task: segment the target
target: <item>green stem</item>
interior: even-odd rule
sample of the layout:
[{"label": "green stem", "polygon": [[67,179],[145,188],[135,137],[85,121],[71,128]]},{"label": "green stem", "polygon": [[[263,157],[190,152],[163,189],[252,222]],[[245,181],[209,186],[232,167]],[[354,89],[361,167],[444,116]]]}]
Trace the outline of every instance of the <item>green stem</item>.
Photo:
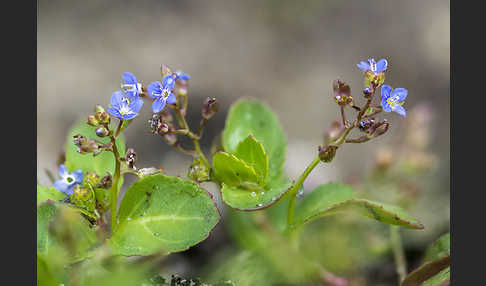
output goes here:
[{"label": "green stem", "polygon": [[120,175],[121,171],[120,156],[116,143],[116,137],[118,134],[124,119],[120,119],[115,136],[110,137],[113,147],[113,152],[115,159],[115,170],[113,178],[113,182],[112,187],[110,191],[111,198],[111,219],[112,233],[115,228],[116,224],[117,210],[117,203],[118,187]]},{"label": "green stem", "polygon": [[396,271],[399,276],[399,284],[400,286],[402,281],[403,281],[407,274],[407,264],[403,248],[399,231],[401,229],[397,226],[390,226],[390,238],[393,250],[395,263],[396,267]]},{"label": "green stem", "polygon": [[319,155],[311,162],[301,175],[298,180],[293,187],[289,190],[290,200],[288,210],[287,225],[288,229],[293,221],[294,213],[295,202],[297,193],[305,180],[311,172],[318,164],[320,161]]}]

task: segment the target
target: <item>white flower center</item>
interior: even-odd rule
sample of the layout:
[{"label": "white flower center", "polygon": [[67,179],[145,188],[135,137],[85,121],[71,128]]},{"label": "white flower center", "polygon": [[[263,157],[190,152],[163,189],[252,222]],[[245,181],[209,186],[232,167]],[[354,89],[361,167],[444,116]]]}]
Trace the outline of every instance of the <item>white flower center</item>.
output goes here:
[{"label": "white flower center", "polygon": [[133,112],[129,107],[127,104],[122,104],[119,110],[119,112],[121,115],[125,115],[132,114]]},{"label": "white flower center", "polygon": [[142,90],[141,89],[142,85],[139,83],[135,83],[137,84],[121,84],[121,88],[126,92],[133,91],[139,93],[141,93]]},{"label": "white flower center", "polygon": [[68,174],[63,177],[63,182],[68,185],[74,184],[75,183],[75,179],[73,175]]},{"label": "white flower center", "polygon": [[371,71],[375,72],[377,69],[376,63],[374,61],[370,61],[370,65]]},{"label": "white flower center", "polygon": [[399,100],[399,96],[397,95],[389,97],[387,100],[386,100],[389,105],[393,108],[398,105],[402,105],[403,103],[404,102],[398,103],[397,101]]}]

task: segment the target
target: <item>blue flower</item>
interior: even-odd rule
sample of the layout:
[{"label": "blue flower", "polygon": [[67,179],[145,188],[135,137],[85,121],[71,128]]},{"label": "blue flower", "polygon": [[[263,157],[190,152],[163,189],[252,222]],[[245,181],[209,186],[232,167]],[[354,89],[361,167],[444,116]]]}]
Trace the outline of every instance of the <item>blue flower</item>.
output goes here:
[{"label": "blue flower", "polygon": [[139,95],[142,91],[142,84],[137,82],[136,76],[129,72],[126,72],[122,74],[122,78],[124,82],[121,86],[122,90],[126,93],[131,97],[135,97]]},{"label": "blue flower", "polygon": [[117,91],[112,94],[110,102],[111,107],[106,110],[114,116],[119,118],[128,120],[132,119],[138,115],[138,113],[143,105],[143,100],[133,93],[124,94],[122,91]]},{"label": "blue flower", "polygon": [[176,76],[175,80],[190,80],[190,76],[182,71],[180,70],[179,70],[175,72]]},{"label": "blue flower", "polygon": [[59,166],[59,174],[62,178],[55,181],[53,186],[58,190],[68,195],[69,195],[73,194],[73,188],[74,186],[82,183],[83,179],[83,172],[81,169],[75,171],[71,173],[69,173],[65,166],[63,164]]},{"label": "blue flower", "polygon": [[387,113],[393,111],[399,114],[399,115],[406,116],[406,110],[400,105],[403,105],[404,101],[408,94],[407,90],[403,88],[398,88],[392,89],[392,87],[388,85],[383,85],[381,89],[381,95],[382,99],[381,104],[383,108]]},{"label": "blue flower", "polygon": [[176,104],[176,98],[173,92],[175,81],[174,77],[171,75],[167,75],[162,79],[162,84],[158,81],[153,82],[147,86],[147,90],[148,96],[156,100],[152,103],[153,113],[157,113],[161,111],[165,106],[166,102],[170,104]]},{"label": "blue flower", "polygon": [[360,62],[360,64],[357,64],[357,67],[364,71],[368,71],[368,70],[372,71],[376,76],[387,69],[387,61],[386,59],[382,59],[377,62],[372,58],[368,59],[368,63],[363,61]]}]

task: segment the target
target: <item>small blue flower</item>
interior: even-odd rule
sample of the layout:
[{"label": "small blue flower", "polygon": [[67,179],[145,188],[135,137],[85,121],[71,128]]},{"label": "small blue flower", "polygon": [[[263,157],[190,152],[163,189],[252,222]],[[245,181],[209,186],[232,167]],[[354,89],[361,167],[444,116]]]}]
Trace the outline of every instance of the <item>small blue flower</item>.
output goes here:
[{"label": "small blue flower", "polygon": [[112,94],[110,102],[111,106],[106,110],[112,115],[119,118],[128,120],[132,119],[137,116],[139,112],[143,105],[143,100],[133,93],[124,94],[122,91],[117,91]]},{"label": "small blue flower", "polygon": [[156,100],[152,103],[153,113],[157,113],[161,111],[165,106],[166,102],[169,104],[176,104],[176,98],[173,92],[175,81],[174,77],[171,75],[167,75],[162,79],[162,84],[158,81],[153,82],[147,86],[147,90],[148,96]]},{"label": "small blue flower", "polygon": [[59,166],[59,174],[61,177],[61,179],[56,180],[53,185],[56,189],[68,195],[74,194],[73,193],[73,187],[78,184],[81,184],[83,180],[83,171],[80,169],[75,171],[71,173],[69,173],[65,166],[63,164]]},{"label": "small blue flower", "polygon": [[179,70],[175,72],[176,76],[175,80],[190,80],[190,76],[182,71],[180,70]]},{"label": "small blue flower", "polygon": [[360,62],[360,64],[357,64],[357,67],[364,71],[368,71],[368,70],[372,71],[376,76],[387,69],[387,61],[386,59],[382,59],[377,62],[372,58],[368,59],[368,63],[363,61]]},{"label": "small blue flower", "polygon": [[126,93],[131,97],[135,97],[139,95],[142,91],[142,84],[137,82],[136,76],[129,72],[126,72],[122,74],[122,78],[124,82],[121,86],[122,90]]},{"label": "small blue flower", "polygon": [[388,85],[383,85],[381,89],[381,95],[382,99],[381,104],[383,108],[387,113],[393,111],[405,117],[406,115],[406,110],[400,105],[403,105],[404,101],[408,94],[407,90],[403,88],[398,88],[392,89],[392,87]]}]

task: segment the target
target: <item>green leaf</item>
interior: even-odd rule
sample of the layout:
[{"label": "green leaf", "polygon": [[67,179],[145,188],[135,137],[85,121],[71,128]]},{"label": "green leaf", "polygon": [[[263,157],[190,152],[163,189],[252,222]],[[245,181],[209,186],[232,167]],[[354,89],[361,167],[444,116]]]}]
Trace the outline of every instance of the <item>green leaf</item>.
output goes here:
[{"label": "green leaf", "polygon": [[423,286],[435,286],[450,285],[448,284],[443,284],[447,281],[450,281],[450,266],[441,271],[437,274],[425,281],[422,285]]},{"label": "green leaf", "polygon": [[39,185],[37,185],[37,204],[48,200],[57,201],[61,201],[67,198],[67,196],[63,193],[56,189],[52,187],[47,187]]},{"label": "green leaf", "polygon": [[216,178],[221,182],[229,186],[240,186],[244,182],[257,182],[257,176],[254,169],[243,161],[244,160],[239,159],[233,155],[225,152],[217,152],[213,157],[213,169],[214,169]]},{"label": "green leaf", "polygon": [[261,143],[269,159],[268,178],[268,183],[273,184],[272,181],[279,181],[282,175],[282,170],[285,158],[286,146],[286,139],[281,127],[275,115],[268,106],[255,100],[248,99],[244,99],[238,101],[231,106],[226,121],[222,139],[223,146],[226,152],[234,153],[241,142],[251,135],[259,142]]},{"label": "green leaf", "polygon": [[238,187],[234,187],[224,184],[221,190],[223,201],[230,206],[235,209],[247,211],[251,211],[263,209],[268,207],[276,202],[287,192],[291,185],[291,181],[286,181],[285,183],[267,190],[262,188],[256,184],[244,183]]},{"label": "green leaf", "polygon": [[[440,273],[450,266],[450,256],[449,254],[441,258],[431,261],[427,262],[407,275],[401,285],[404,286],[410,286],[423,285],[423,283],[437,275],[440,274],[440,276],[433,279],[430,283],[441,279],[448,275],[447,271]],[[439,285],[437,284],[428,284],[431,285]]]},{"label": "green leaf", "polygon": [[263,186],[265,184],[268,174],[268,156],[266,155],[262,144],[256,140],[253,136],[249,135],[247,138],[239,143],[235,152],[234,153],[235,156],[244,161],[250,166],[253,167],[257,175],[259,184]]},{"label": "green leaf", "polygon": [[308,194],[296,205],[294,222],[292,227],[298,227],[317,218],[340,213],[353,212],[372,219],[385,223],[415,229],[423,229],[423,225],[416,219],[406,214],[403,210],[398,207],[366,200],[353,198],[353,189],[349,186],[338,183],[331,183],[318,186],[315,190]]},{"label": "green leaf", "polygon": [[115,254],[130,256],[135,255],[150,255],[160,251],[168,253],[183,251],[207,238],[210,232],[220,219],[219,213],[209,193],[193,182],[184,179],[157,174],[145,177],[128,188],[120,207],[118,217],[119,222],[112,237],[109,241]]},{"label": "green leaf", "polygon": [[[66,151],[66,159],[65,166],[70,172],[81,169],[85,172],[94,172],[101,176],[106,175],[106,172],[114,173],[115,163],[114,155],[110,152],[103,152],[94,157],[92,154],[81,154],[77,152],[78,147],[73,144],[73,136],[80,133],[90,139],[95,139],[104,143],[109,143],[110,139],[107,137],[101,138],[95,135],[96,127],[90,126],[84,120],[76,123],[69,133],[66,139],[65,149]],[[125,156],[125,142],[122,134],[116,139],[116,142],[120,156]],[[112,129],[116,128],[112,126]]]},{"label": "green leaf", "polygon": [[450,254],[450,233],[447,233],[442,236],[431,245],[430,245],[426,251],[426,253],[423,261],[424,263],[430,261],[443,257],[449,254]]},{"label": "green leaf", "polygon": [[60,248],[70,253],[69,258],[70,262],[79,261],[91,255],[90,250],[99,243],[95,232],[91,229],[89,223],[76,210],[69,206],[61,203],[55,203],[47,201],[37,206],[37,253],[44,256],[49,255],[51,249],[55,249],[53,253],[58,253]]}]

